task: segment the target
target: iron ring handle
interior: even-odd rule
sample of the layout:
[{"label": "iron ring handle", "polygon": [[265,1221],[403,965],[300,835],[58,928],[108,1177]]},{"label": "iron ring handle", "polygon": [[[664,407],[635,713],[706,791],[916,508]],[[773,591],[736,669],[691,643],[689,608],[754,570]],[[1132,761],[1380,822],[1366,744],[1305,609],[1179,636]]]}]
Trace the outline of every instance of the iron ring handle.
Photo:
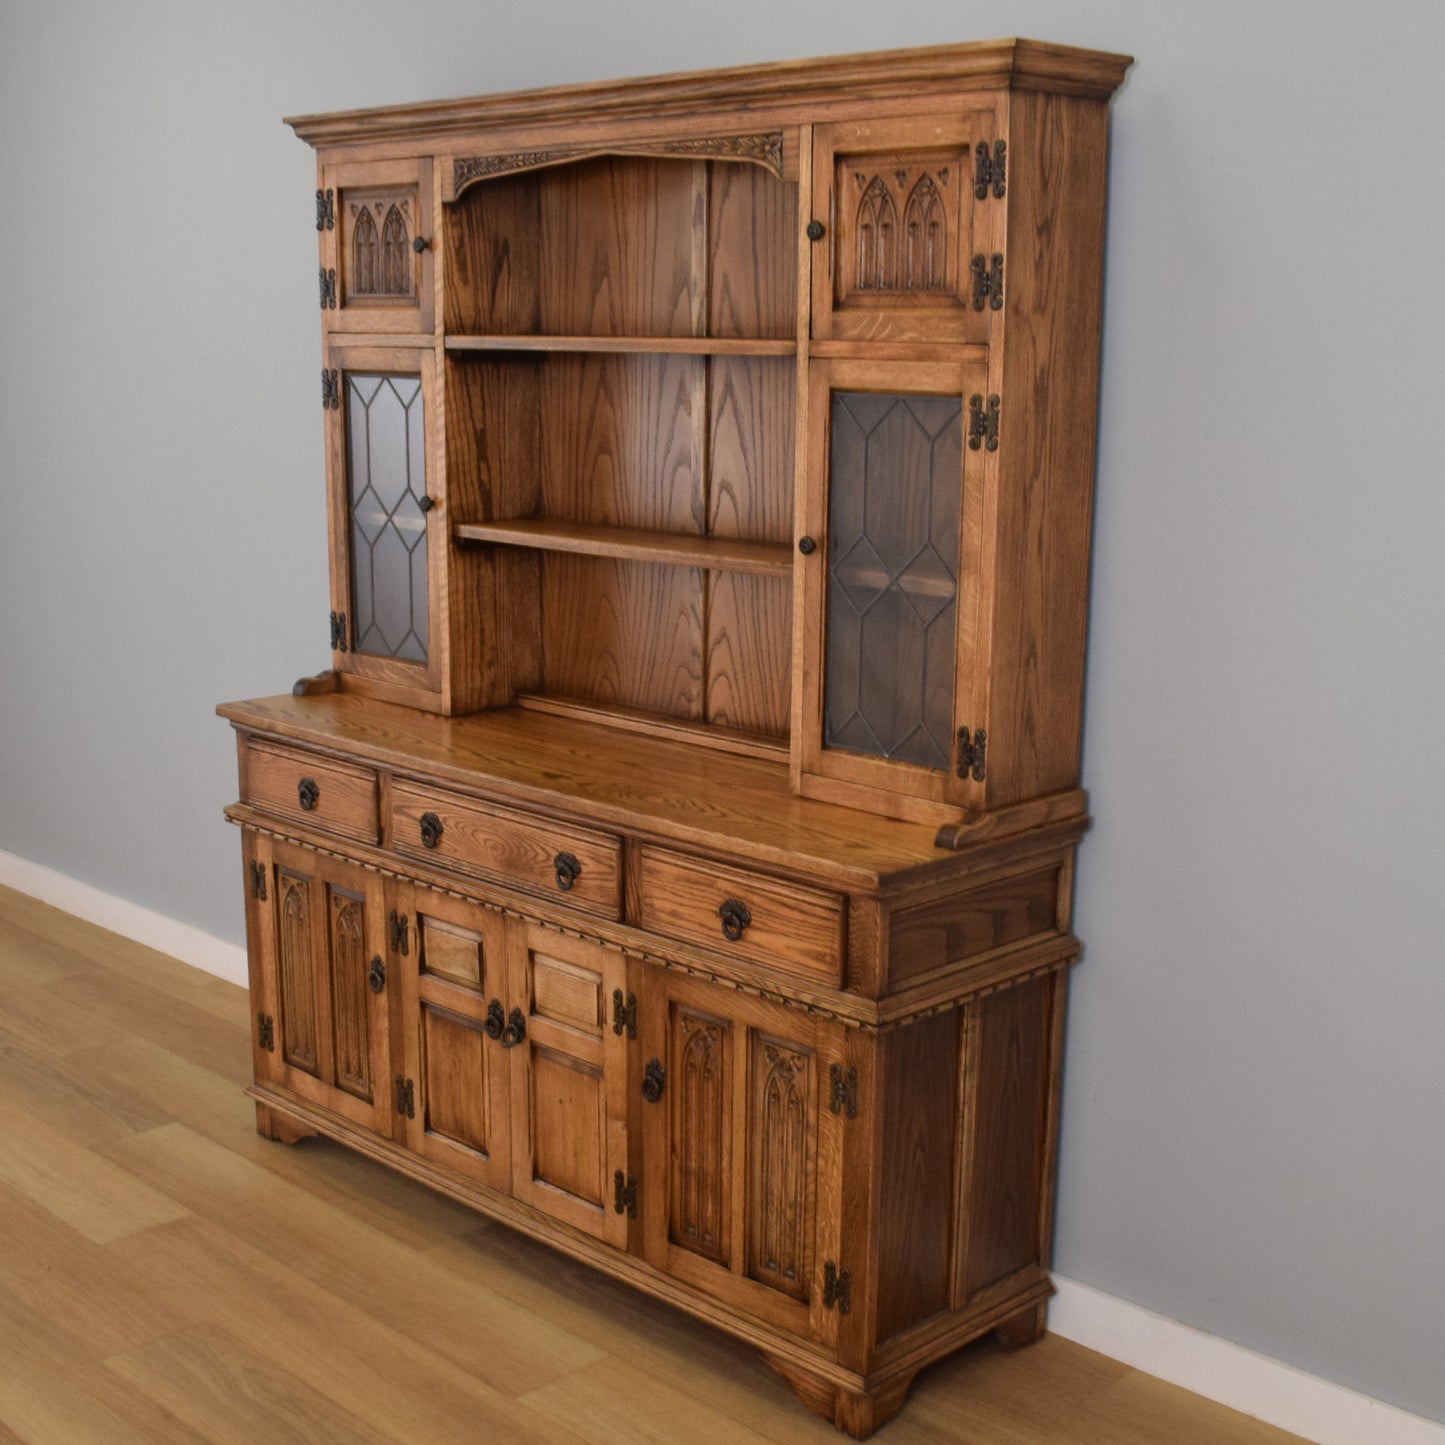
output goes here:
[{"label": "iron ring handle", "polygon": [[644,1099],[650,1103],[657,1103],[663,1094],[665,1083],[665,1072],[660,1060],[653,1058],[645,1067],[641,1088]]},{"label": "iron ring handle", "polygon": [[505,1031],[506,1023],[505,1016],[500,1001],[494,998],[489,1004],[486,1018],[483,1025],[484,1030],[488,1037],[494,1040],[499,1040]]},{"label": "iron ring handle", "polygon": [[432,812],[427,812],[422,815],[419,821],[419,828],[421,840],[424,846],[429,849],[435,849],[440,841],[443,831],[443,826],[438,816]]},{"label": "iron ring handle", "polygon": [[566,851],[555,854],[554,865],[556,885],[561,891],[570,891],[582,870],[581,865],[576,856]]},{"label": "iron ring handle", "polygon": [[751,912],[742,901],[729,898],[718,907],[718,914],[720,918],[724,937],[731,941],[737,941],[742,937],[744,930],[752,923]]},{"label": "iron ring handle", "polygon": [[506,1025],[502,1030],[500,1036],[500,1042],[504,1048],[510,1048],[523,1041],[526,1036],[526,1026],[525,1017],[519,1008],[513,1008],[508,1017]]},{"label": "iron ring handle", "polygon": [[384,962],[378,954],[372,960],[367,977],[368,986],[373,994],[379,994],[384,990],[386,979],[386,972]]},{"label": "iron ring handle", "polygon": [[302,777],[298,783],[298,799],[301,809],[308,812],[314,809],[319,799],[319,788],[315,780],[309,777]]}]

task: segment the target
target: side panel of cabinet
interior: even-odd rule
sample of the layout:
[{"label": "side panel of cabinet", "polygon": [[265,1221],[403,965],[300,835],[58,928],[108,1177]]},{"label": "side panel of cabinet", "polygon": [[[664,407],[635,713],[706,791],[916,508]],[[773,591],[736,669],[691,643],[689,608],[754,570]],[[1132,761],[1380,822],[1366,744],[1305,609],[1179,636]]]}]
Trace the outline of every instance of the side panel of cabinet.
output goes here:
[{"label": "side panel of cabinet", "polygon": [[322,321],[333,331],[428,334],[432,332],[434,308],[431,182],[432,170],[429,158],[323,165],[317,211],[321,269]]},{"label": "side panel of cabinet", "polygon": [[840,1208],[837,1193],[840,1117],[826,1108],[826,1086],[836,1047],[828,1027],[800,1013],[708,984],[649,969],[639,1010],[640,1053],[652,1078],[642,1110],[644,1171],[642,1201],[644,1249],[650,1262],[742,1312],[828,1343],[835,1336],[837,1314],[822,1297],[825,1263],[836,1260]]},{"label": "side panel of cabinet", "polygon": [[513,989],[508,1014],[509,1038],[514,1041],[510,1062],[513,1151],[513,1197],[616,1246],[625,1247],[636,1206],[627,1148],[627,1039],[612,1024],[612,999],[626,989],[626,958],[617,951],[518,920],[510,923]]},{"label": "side panel of cabinet", "polygon": [[390,919],[405,944],[394,957],[402,1030],[399,1072],[404,1103],[402,1124],[407,1147],[437,1164],[488,1187],[506,1192],[510,1184],[511,1150],[507,1061],[501,1037],[507,988],[507,929],[502,915],[418,885],[399,885]]},{"label": "side panel of cabinet", "polygon": [[443,507],[437,505],[442,469],[438,464],[441,431],[432,348],[357,346],[334,340],[326,351],[326,374],[334,383],[334,400],[325,407],[332,616],[341,620],[333,639],[333,665],[384,698],[439,711],[447,631],[442,618],[448,550]]},{"label": "side panel of cabinet", "polygon": [[382,879],[377,873],[258,835],[248,843],[248,873],[258,927],[253,945],[258,951],[264,994],[257,1013],[269,1021],[260,1028],[265,1080],[381,1133],[390,1132],[389,1033],[385,1000],[369,986],[373,960],[384,958]]},{"label": "side panel of cabinet", "polygon": [[985,341],[996,309],[989,291],[994,262],[992,187],[979,199],[975,187],[976,147],[983,143],[990,151],[998,126],[991,106],[983,110],[818,126],[814,131],[813,216],[826,219],[831,242],[816,259],[813,275],[813,333],[816,338],[909,341]]}]

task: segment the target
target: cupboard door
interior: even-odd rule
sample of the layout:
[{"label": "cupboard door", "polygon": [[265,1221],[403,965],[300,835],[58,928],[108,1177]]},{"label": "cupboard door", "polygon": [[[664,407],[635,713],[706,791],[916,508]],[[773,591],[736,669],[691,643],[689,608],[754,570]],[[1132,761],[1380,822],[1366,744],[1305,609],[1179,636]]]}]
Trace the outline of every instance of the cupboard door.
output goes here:
[{"label": "cupboard door", "polygon": [[[983,727],[975,644],[982,576],[983,468],[987,438],[970,434],[987,414],[984,367],[837,360],[814,363],[810,393],[814,415],[805,529],[819,544],[805,564],[801,647],[804,657],[800,750],[803,792],[922,818],[973,802],[980,795],[970,769],[960,776],[959,729]],[[819,784],[822,779],[869,792],[850,796]]]},{"label": "cupboard door", "polygon": [[431,449],[438,434],[433,354],[429,349],[356,347],[334,343],[327,351],[327,374],[336,399],[327,408],[334,667],[397,688],[397,701],[422,701],[409,693],[438,690],[440,674],[434,641],[443,631],[435,625],[442,594],[439,559],[445,560],[446,541],[432,483],[439,471],[432,463]]},{"label": "cupboard door", "polygon": [[320,294],[324,324],[332,331],[430,333],[433,327],[432,168],[429,158],[328,165],[321,168],[317,207],[321,267]]},{"label": "cupboard door", "polygon": [[376,961],[385,966],[382,881],[377,873],[295,846],[257,836],[248,842],[249,879],[259,932],[263,998],[257,1003],[257,1021],[264,1080],[380,1133],[390,1132],[391,1108],[388,1060],[388,1025],[385,998],[370,985]]},{"label": "cupboard door", "polygon": [[831,1057],[828,1027],[803,1014],[700,981],[649,969],[645,1007],[639,1012],[640,1055],[648,1060],[641,1080],[644,1177],[642,1204],[644,1246],[649,1262],[743,1312],[826,1342],[833,1340],[837,1317],[823,1303],[824,1265],[837,1257],[837,1186],[833,1169],[820,1170],[820,1159],[838,1160],[838,1117],[819,1107]]},{"label": "cupboard door", "polygon": [[396,891],[397,907],[387,920],[401,941],[396,959],[403,1048],[400,1078],[401,1121],[407,1147],[444,1168],[491,1188],[506,1192],[510,1181],[510,1123],[508,1107],[508,1072],[503,1039],[507,983],[506,922],[500,914],[418,885],[400,885]]},{"label": "cupboard door", "polygon": [[979,111],[820,126],[814,131],[813,218],[826,221],[826,248],[813,267],[813,333],[816,338],[942,341],[986,341],[990,319],[1001,306],[1001,283],[992,282],[1003,231],[1001,208],[991,183],[977,196],[978,145],[992,163],[997,125],[991,108]]},{"label": "cupboard door", "polygon": [[624,1027],[613,1026],[613,996],[626,997],[625,955],[618,951],[518,920],[511,925],[516,983],[506,1037],[512,1042],[511,1069],[513,1149],[512,1193],[516,1199],[612,1244],[625,1248],[636,1207],[634,1184],[630,1198],[626,1116],[627,1041]]}]

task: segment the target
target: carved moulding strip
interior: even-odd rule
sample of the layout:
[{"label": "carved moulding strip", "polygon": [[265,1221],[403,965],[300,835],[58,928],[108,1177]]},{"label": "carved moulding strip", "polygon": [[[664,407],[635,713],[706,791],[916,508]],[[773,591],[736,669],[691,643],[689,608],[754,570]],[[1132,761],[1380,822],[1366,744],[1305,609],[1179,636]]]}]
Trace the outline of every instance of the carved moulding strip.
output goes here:
[{"label": "carved moulding strip", "polygon": [[782,179],[784,175],[782,132],[769,132],[743,135],[626,142],[600,147],[593,145],[562,146],[549,150],[453,158],[453,201],[475,182],[502,175],[605,155],[718,158],[758,164]]}]

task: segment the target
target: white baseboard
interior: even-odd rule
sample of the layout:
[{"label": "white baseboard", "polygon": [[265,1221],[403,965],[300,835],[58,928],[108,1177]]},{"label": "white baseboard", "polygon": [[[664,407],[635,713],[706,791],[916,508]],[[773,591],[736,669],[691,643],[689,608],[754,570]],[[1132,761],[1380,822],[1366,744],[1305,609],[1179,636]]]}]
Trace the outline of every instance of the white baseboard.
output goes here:
[{"label": "white baseboard", "polygon": [[1048,1330],[1138,1369],[1322,1445],[1445,1445],[1445,1426],[1335,1384],[1073,1280],[1055,1275],[1056,1295],[1049,1305]]},{"label": "white baseboard", "polygon": [[244,986],[248,980],[247,954],[244,948],[19,856],[0,850],[0,883],[82,919],[185,962],[222,979]]},{"label": "white baseboard", "polygon": [[[1057,1294],[1050,1304],[1048,1326],[1052,1332],[1160,1378],[1323,1445],[1445,1445],[1445,1426],[1344,1388],[1081,1283],[1055,1275]],[[0,883],[234,983],[247,984],[246,949],[0,849]]]}]

